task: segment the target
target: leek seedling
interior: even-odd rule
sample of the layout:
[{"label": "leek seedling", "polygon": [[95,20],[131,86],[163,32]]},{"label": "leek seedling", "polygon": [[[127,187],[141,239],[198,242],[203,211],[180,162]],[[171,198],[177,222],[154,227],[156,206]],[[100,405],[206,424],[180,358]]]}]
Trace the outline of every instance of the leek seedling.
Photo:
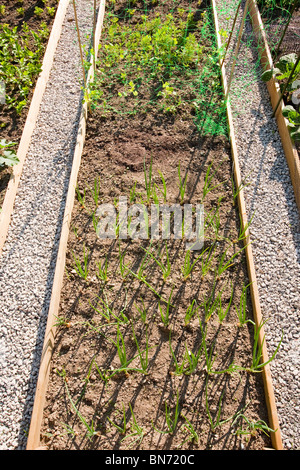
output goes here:
[{"label": "leek seedling", "polygon": [[226,317],[230,309],[233,297],[233,292],[234,294],[233,286],[232,289],[230,299],[225,311],[222,306],[222,301],[221,297],[223,292],[223,289],[218,295],[219,303],[217,311],[218,311],[219,322],[222,323]]},{"label": "leek seedling", "polygon": [[235,307],[239,321],[238,326],[241,327],[246,324],[249,320],[247,320],[247,289],[250,284],[246,285],[248,286],[243,286],[241,295],[239,308]]},{"label": "leek seedling", "polygon": [[101,188],[100,182],[100,178],[95,178],[94,183],[94,185],[92,189],[89,185],[88,188],[90,191],[93,199],[96,206],[97,207],[98,207],[100,191],[100,186]]},{"label": "leek seedling", "polygon": [[168,303],[167,301],[166,311],[164,315],[161,305],[159,301],[159,308],[161,316],[162,321],[165,326],[168,326],[169,322],[170,309],[172,305],[171,302],[171,298],[174,288],[175,287],[173,287],[169,296]]},{"label": "leek seedling", "polygon": [[129,403],[131,414],[133,420],[133,424],[131,424],[131,431],[129,435],[125,436],[122,440],[123,441],[129,438],[134,437],[133,441],[131,442],[127,448],[131,448],[137,441],[139,446],[140,445],[144,437],[145,433],[144,429],[140,426],[138,424],[136,419],[132,408],[131,403]]},{"label": "leek seedling", "polygon": [[121,275],[123,280],[125,280],[130,271],[129,268],[129,263],[127,266],[124,262],[124,259],[126,252],[125,250],[124,253],[121,253],[121,249],[120,244],[119,242],[119,266]]},{"label": "leek seedling", "polygon": [[73,263],[74,268],[79,276],[83,279],[86,280],[88,276],[88,249],[87,251],[84,244],[83,247],[83,265],[82,265],[80,260],[72,251],[72,253],[74,260],[74,265]]},{"label": "leek seedling", "polygon": [[[209,271],[211,267],[212,262],[214,258],[213,259],[213,254],[217,245],[213,244],[211,246],[206,248],[203,252],[202,254],[201,269],[201,274],[202,280]],[[205,252],[207,252],[207,254],[206,259],[204,256]],[[208,249],[208,253],[207,251]]]},{"label": "leek seedling", "polygon": [[263,432],[263,433],[269,437],[269,433],[274,432],[276,432],[276,430],[271,429],[267,424],[266,422],[262,420],[252,421],[245,416],[244,414],[240,413],[239,413],[234,420],[232,424],[233,425],[235,424],[237,420],[242,418],[247,424],[246,429],[242,429],[242,425],[235,433],[237,435],[249,435],[254,437],[256,434],[258,430]]},{"label": "leek seedling", "polygon": [[138,307],[135,303],[135,306],[139,313],[142,321],[145,325],[147,317],[147,310],[146,310],[144,302],[142,298],[141,297],[141,301],[143,306],[142,308]]},{"label": "leek seedling", "polygon": [[123,403],[123,424],[124,425],[120,426],[112,421],[109,417],[107,418],[111,425],[112,425],[122,434],[126,434],[126,430],[127,422],[126,418],[125,407]]},{"label": "leek seedling", "polygon": [[86,209],[85,198],[86,200],[86,190],[84,189],[82,194],[77,184],[76,190],[77,198],[82,208]]},{"label": "leek seedling", "polygon": [[190,375],[196,370],[198,363],[200,357],[202,352],[203,346],[203,339],[202,342],[196,354],[189,350],[188,349],[186,343],[185,346],[186,352],[184,358],[184,362],[185,366],[183,372],[186,375]]},{"label": "leek seedling", "polygon": [[168,406],[167,402],[165,400],[165,419],[167,427],[167,431],[163,431],[155,428],[156,430],[162,434],[172,434],[175,432],[180,415],[179,402],[179,394],[177,390],[177,396],[175,408],[173,415],[171,415],[171,406]]},{"label": "leek seedling", "polygon": [[191,251],[189,250],[187,250],[185,257],[184,264],[182,268],[181,269],[183,276],[185,282],[190,275],[194,267],[198,261],[202,256],[202,253],[196,258],[194,262],[191,262]]},{"label": "leek seedling", "polygon": [[103,267],[101,266],[101,262],[98,263],[98,271],[96,274],[96,275],[101,281],[106,282],[107,282],[108,278],[108,261],[107,256]]},{"label": "leek seedling", "polygon": [[172,372],[172,375],[176,375],[179,376],[183,374],[184,363],[183,362],[180,366],[179,364],[176,357],[172,347],[171,340],[171,332],[170,330],[169,337],[169,345],[170,351],[174,361],[175,368],[175,372]]},{"label": "leek seedling", "polygon": [[[146,346],[144,351],[141,351],[138,341],[136,337],[133,324],[132,323],[132,328],[134,340],[135,341],[138,352],[143,373],[146,374],[147,374],[148,364],[148,355],[149,351],[148,340],[147,328],[146,331]],[[145,353],[145,357],[144,355]]]},{"label": "leek seedling", "polygon": [[162,173],[158,170],[159,175],[160,175],[163,186],[163,190],[162,191],[159,187],[158,189],[162,192],[163,196],[163,200],[165,204],[167,200],[167,188],[165,179]]},{"label": "leek seedling", "polygon": [[224,253],[220,256],[219,261],[219,263],[217,267],[217,274],[219,277],[229,268],[235,264],[232,261],[250,244],[248,244],[246,245],[231,256],[227,261],[225,260],[228,249],[229,251],[230,246],[226,249]]},{"label": "leek seedling", "polygon": [[185,422],[182,426],[181,429],[182,429],[189,433],[188,436],[178,447],[182,447],[188,441],[196,443],[199,441],[199,437],[191,422],[186,418],[186,416],[181,413],[181,417],[184,418]]},{"label": "leek seedling", "polygon": [[99,434],[99,433],[94,427],[93,419],[90,425],[87,421],[76,406],[70,394],[67,384],[66,377],[64,377],[64,382],[66,390],[67,395],[69,399],[73,409],[81,422],[85,427],[87,431],[87,436],[90,441],[94,436]]},{"label": "leek seedling", "polygon": [[163,280],[165,281],[168,277],[170,275],[171,269],[171,263],[170,263],[168,250],[167,243],[166,244],[166,261],[164,264],[162,260],[157,258],[149,251],[143,248],[146,253],[154,260],[161,269],[163,274]]},{"label": "leek seedling", "polygon": [[215,432],[216,428],[219,427],[233,419],[234,415],[229,417],[229,418],[222,420],[220,419],[222,410],[222,401],[224,393],[223,391],[222,393],[219,400],[217,413],[216,416],[215,421],[214,421],[211,413],[209,408],[208,397],[208,378],[207,376],[206,383],[205,391],[206,407],[207,415],[208,417],[212,432]]},{"label": "leek seedling", "polygon": [[188,308],[185,315],[184,321],[184,325],[186,326],[190,323],[191,319],[198,310],[199,308],[197,305],[196,299],[193,299],[192,303],[191,304]]},{"label": "leek seedling", "polygon": [[252,363],[250,368],[246,368],[247,371],[252,373],[255,372],[261,372],[264,367],[272,361],[275,357],[278,351],[283,339],[283,332],[280,340],[278,345],[271,357],[266,361],[262,363],[263,351],[263,346],[265,339],[265,335],[259,345],[259,338],[260,332],[266,322],[262,320],[258,326],[251,320],[250,321],[254,326],[254,341],[252,359]]},{"label": "leek seedling", "polygon": [[213,163],[212,161],[211,164],[208,166],[206,174],[204,183],[202,199],[201,202],[203,202],[207,194],[224,183],[224,182],[216,184],[217,185],[212,185],[212,180],[217,170],[216,170],[212,173],[211,174],[211,170]]}]

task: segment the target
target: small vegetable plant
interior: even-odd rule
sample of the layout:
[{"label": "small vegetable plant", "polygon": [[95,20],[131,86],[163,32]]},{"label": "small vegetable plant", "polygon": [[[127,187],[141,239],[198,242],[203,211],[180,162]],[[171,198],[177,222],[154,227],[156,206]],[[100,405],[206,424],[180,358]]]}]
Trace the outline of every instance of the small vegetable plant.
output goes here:
[{"label": "small vegetable plant", "polygon": [[15,151],[10,149],[17,143],[13,142],[8,142],[4,139],[0,139],[0,172],[4,170],[5,168],[15,166],[19,161]]}]

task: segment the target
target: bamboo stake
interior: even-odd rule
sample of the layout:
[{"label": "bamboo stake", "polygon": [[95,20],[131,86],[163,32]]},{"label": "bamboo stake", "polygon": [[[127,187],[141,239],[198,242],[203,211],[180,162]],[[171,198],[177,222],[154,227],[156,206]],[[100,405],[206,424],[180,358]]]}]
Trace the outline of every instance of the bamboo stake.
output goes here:
[{"label": "bamboo stake", "polygon": [[94,6],[93,29],[93,61],[94,73],[96,69],[96,62],[95,58],[96,50],[95,52],[96,46],[96,40],[95,36],[96,24],[96,0],[94,0]]},{"label": "bamboo stake", "polygon": [[75,0],[73,0],[73,4],[75,20],[77,33],[79,46],[81,61],[82,68],[83,70],[83,76],[84,86],[86,90],[86,76],[85,72],[84,61],[82,51],[81,41],[79,28],[77,14]]},{"label": "bamboo stake", "polygon": [[297,66],[300,61],[300,53],[299,51],[297,59],[292,70],[286,83],[285,84],[280,96],[280,97],[275,108],[273,112],[272,117],[274,117],[279,106],[283,98],[285,92],[288,86],[292,79],[292,77],[295,71]]},{"label": "bamboo stake", "polygon": [[294,4],[291,11],[290,16],[288,20],[287,24],[286,24],[279,42],[277,46],[277,49],[275,55],[275,59],[278,56],[279,50],[285,35],[290,22],[292,18],[294,12],[298,3],[298,0],[295,0]]},{"label": "bamboo stake", "polygon": [[230,76],[225,97],[225,101],[226,101],[228,97],[231,84],[235,67],[238,53],[240,46],[241,39],[243,31],[245,21],[248,10],[249,0],[247,0],[245,5],[244,12],[242,20],[239,31],[238,38],[234,54],[233,62],[232,64]]},{"label": "bamboo stake", "polygon": [[222,69],[225,59],[226,55],[228,51],[228,50],[231,40],[235,26],[237,19],[239,11],[242,1],[243,0],[240,0],[240,1],[237,7],[235,16],[232,27],[226,47],[223,59],[221,63],[221,67]]}]

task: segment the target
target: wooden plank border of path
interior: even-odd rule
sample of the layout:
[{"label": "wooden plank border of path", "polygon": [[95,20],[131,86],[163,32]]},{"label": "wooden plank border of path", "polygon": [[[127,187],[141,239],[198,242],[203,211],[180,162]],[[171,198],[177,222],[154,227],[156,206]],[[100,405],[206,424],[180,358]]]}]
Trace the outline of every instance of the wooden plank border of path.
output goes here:
[{"label": "wooden plank border of path", "polygon": [[[262,316],[253,255],[248,227],[248,223],[243,188],[238,194],[238,202],[241,219],[242,228],[246,230],[245,235],[245,248],[248,272],[250,284],[250,288],[254,319],[258,328],[262,323]],[[266,403],[268,411],[269,423],[270,428],[276,431],[271,433],[272,447],[277,450],[283,450],[274,392],[269,364],[267,364],[262,371]],[[230,134],[231,151],[232,155],[234,175],[236,187],[242,187],[242,180],[240,170],[236,139],[234,129],[232,113],[229,101],[227,101],[227,115]],[[262,353],[262,362],[265,363],[269,359],[266,345],[264,329],[263,326],[259,332],[259,343],[263,346]],[[219,33],[219,25],[215,0],[211,0],[215,25],[218,47],[219,51],[222,45]],[[227,81],[224,63],[221,68],[221,72],[224,92],[225,96],[227,91]]]},{"label": "wooden plank border of path", "polygon": [[[60,303],[60,298],[65,268],[66,253],[71,219],[74,201],[77,180],[86,133],[86,124],[88,112],[88,107],[87,102],[83,102],[82,108],[77,136],[76,146],[74,152],[73,162],[68,191],[61,234],[57,259],[50,303],[39,372],[36,389],[30,427],[27,442],[26,450],[36,450],[40,448],[40,432],[49,377],[50,367],[56,332],[55,322]],[[101,34],[105,9],[105,0],[101,0],[99,8],[95,34],[95,54],[97,52]],[[87,85],[93,79],[94,73],[94,58],[92,57],[89,71],[87,79]]]},{"label": "wooden plank border of path", "polygon": [[[288,120],[283,116],[282,111],[284,104],[282,100],[275,115],[285,155],[288,165],[295,196],[297,206],[300,215],[300,160],[298,152],[288,130]],[[271,52],[268,44],[264,25],[257,5],[256,0],[250,0],[249,5],[249,11],[258,46],[259,54],[263,70],[269,70],[273,68],[273,62]],[[269,93],[272,106],[274,111],[281,94],[278,82],[272,78],[266,85]]]},{"label": "wooden plank border of path", "polygon": [[13,167],[12,173],[7,187],[0,215],[0,257],[6,239],[13,210],[16,196],[23,169],[24,164],[32,136],[36,123],[40,107],[49,77],[54,58],[54,56],[61,33],[63,23],[68,5],[70,0],[60,0],[52,27],[42,64],[42,70],[38,78],[32,98],[19,145],[17,155],[19,159],[19,163]]}]

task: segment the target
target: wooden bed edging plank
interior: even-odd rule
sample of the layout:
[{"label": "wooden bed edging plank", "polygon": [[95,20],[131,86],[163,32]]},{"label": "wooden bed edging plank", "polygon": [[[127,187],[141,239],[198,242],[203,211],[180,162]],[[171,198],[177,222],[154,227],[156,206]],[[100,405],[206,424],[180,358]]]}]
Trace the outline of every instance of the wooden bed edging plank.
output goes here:
[{"label": "wooden bed edging plank", "polygon": [[[39,373],[37,383],[31,421],[28,437],[26,450],[37,450],[40,445],[40,432],[48,383],[52,353],[54,346],[56,327],[54,326],[60,303],[60,296],[63,282],[66,254],[71,218],[73,207],[78,173],[81,161],[82,152],[86,133],[86,123],[88,111],[88,107],[87,102],[83,102],[82,108],[77,136],[77,140],[75,148],[64,215],[57,259],[50,303],[42,353]],[[98,13],[95,37],[95,55],[97,52],[101,34],[105,8],[105,0],[101,0]],[[94,58],[92,57],[89,71],[87,79],[87,84],[93,79],[94,73]]]},{"label": "wooden bed edging plank", "polygon": [[[287,124],[288,124],[288,120],[283,116],[282,111],[284,104],[282,101],[276,113],[276,117],[278,128],[289,169],[297,206],[300,214],[300,161],[298,153],[294,143],[291,139]],[[260,59],[264,71],[273,68],[273,62],[271,52],[268,44],[264,26],[258,7],[255,0],[250,0],[249,9],[254,32],[258,43]],[[274,111],[281,94],[278,82],[272,78],[267,84],[267,88],[269,93],[272,106]]]},{"label": "wooden bed edging plank", "polygon": [[37,80],[35,88],[27,116],[21,138],[18,148],[17,155],[19,159],[19,163],[13,167],[12,172],[6,191],[0,215],[0,257],[6,239],[13,210],[16,196],[19,184],[22,174],[23,167],[32,136],[36,123],[40,107],[49,77],[54,58],[54,56],[61,33],[63,23],[68,5],[70,0],[60,0],[52,27],[42,64],[42,70]]},{"label": "wooden bed edging plank", "polygon": [[[249,279],[250,283],[250,288],[254,319],[257,326],[261,324],[262,320],[262,316],[256,276],[255,267],[249,231],[247,223],[247,215],[243,188],[238,194],[238,204],[241,218],[242,228],[246,229],[245,236],[245,249]],[[274,449],[279,450],[283,449],[275,399],[270,368],[268,364],[262,370],[266,402],[269,420],[269,426],[276,431],[271,433],[272,444]],[[240,170],[232,113],[229,101],[227,101],[227,114],[230,136],[231,149],[235,182],[237,187],[241,187],[242,181]],[[219,50],[222,45],[219,33],[219,26],[215,0],[211,0],[212,4],[216,33]],[[259,344],[263,345],[262,354],[262,362],[268,362],[268,354],[266,344],[264,340],[264,328],[262,327],[259,333]],[[225,65],[223,64],[221,71],[224,93],[226,97],[227,83]]]}]

